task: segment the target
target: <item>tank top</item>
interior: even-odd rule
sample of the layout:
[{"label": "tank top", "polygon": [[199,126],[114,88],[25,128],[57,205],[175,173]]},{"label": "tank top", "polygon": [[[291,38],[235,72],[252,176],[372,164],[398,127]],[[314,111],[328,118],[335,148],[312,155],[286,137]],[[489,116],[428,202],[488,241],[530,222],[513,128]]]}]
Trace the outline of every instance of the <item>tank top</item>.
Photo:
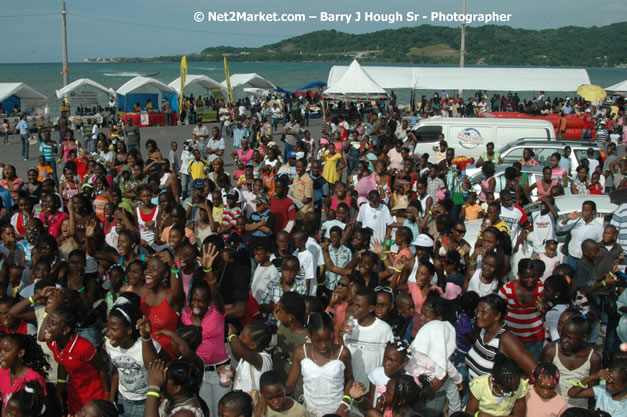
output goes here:
[{"label": "tank top", "polygon": [[[485,188],[489,189],[489,185],[490,179],[495,178],[492,176],[481,181],[481,183]],[[483,190],[483,188],[482,187],[480,195],[480,199],[482,202],[486,202],[487,196],[486,198],[486,194]]]},{"label": "tank top", "polygon": [[[158,206],[155,206],[151,212],[146,214],[141,211],[140,207],[136,207],[136,215],[138,223],[141,239],[145,240],[150,246],[154,241],[155,231],[156,227],[156,221],[158,213]],[[149,227],[144,224],[150,221],[154,221],[155,223],[152,227]]]},{"label": "tank top", "polygon": [[70,199],[79,193],[79,189],[75,184],[73,188],[68,184],[66,184],[66,186],[63,191],[63,197],[64,197],[69,200]]},{"label": "tank top", "polygon": [[174,360],[175,356],[172,347],[172,339],[166,336],[156,334],[159,330],[166,329],[176,331],[179,318],[179,314],[173,311],[167,301],[167,298],[171,290],[168,290],[162,302],[156,306],[152,306],[146,303],[146,298],[148,293],[141,299],[141,310],[144,316],[150,321],[152,328],[151,334],[154,340],[158,342],[166,351]]},{"label": "tank top", "polygon": [[99,196],[96,196],[93,202],[93,206],[95,215],[102,221],[106,220],[105,219],[104,211],[105,207],[109,202],[109,200],[105,197],[101,195],[97,195]]},{"label": "tank top", "polygon": [[487,342],[484,342],[484,337],[487,329],[482,329],[479,336],[472,346],[466,357],[465,361],[468,367],[471,380],[482,375],[490,374],[494,364],[494,359],[500,350],[500,344],[503,333],[507,330],[505,324],[494,337]]},{"label": "tank top", "polygon": [[331,209],[335,211],[337,208],[338,204],[343,202],[343,203],[347,204],[347,205],[350,211],[351,206],[350,201],[347,194],[345,197],[345,200],[343,201],[338,201],[337,197],[334,193],[331,204]]},{"label": "tank top", "polygon": [[421,206],[421,210],[419,214],[419,218],[421,219],[427,214],[426,212],[426,208],[427,200],[432,197],[431,195],[427,193],[422,199],[419,194],[418,196],[417,194],[417,198],[420,202]]},{"label": "tank top", "polygon": [[537,180],[536,185],[538,196],[538,200],[539,200],[543,199],[541,198],[547,195],[551,195],[551,191],[553,187],[557,184],[555,180],[552,180],[550,186],[548,190],[545,190],[542,185],[542,180]]},{"label": "tank top", "polygon": [[564,397],[567,401],[569,407],[577,407],[588,408],[588,399],[584,398],[581,399],[573,398],[568,397],[568,391],[573,385],[568,381],[581,381],[590,375],[591,366],[590,362],[594,349],[591,349],[587,359],[580,367],[570,370],[560,361],[558,351],[559,353],[559,344],[555,344],[556,348],[555,355],[552,362],[558,369],[560,373],[560,378],[558,386],[556,388],[556,392]]},{"label": "tank top", "polygon": [[331,360],[322,366],[317,365],[314,361],[307,356],[307,345],[304,343],[303,348],[305,357],[301,363],[301,370],[303,382],[305,405],[311,416],[321,417],[326,414],[331,414],[335,413],[344,393],[344,376],[345,364],[339,359],[345,346],[341,346],[340,351],[336,359]]},{"label": "tank top", "polygon": [[490,284],[486,284],[481,281],[481,270],[482,269],[478,268],[473,275],[469,281],[467,291],[472,291],[477,293],[481,297],[491,294],[496,292],[498,288],[498,280],[495,278]]}]

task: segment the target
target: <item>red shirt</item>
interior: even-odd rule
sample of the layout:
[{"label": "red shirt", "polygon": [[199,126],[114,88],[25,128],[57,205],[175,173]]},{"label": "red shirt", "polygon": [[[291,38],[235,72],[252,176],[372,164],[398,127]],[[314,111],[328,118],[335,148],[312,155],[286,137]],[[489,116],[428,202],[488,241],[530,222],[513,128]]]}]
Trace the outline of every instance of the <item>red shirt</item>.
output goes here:
[{"label": "red shirt", "polygon": [[598,182],[594,185],[589,185],[590,194],[595,195],[601,195],[603,190],[603,188],[599,182]]},{"label": "red shirt", "polygon": [[2,393],[2,400],[4,407],[6,405],[13,394],[21,390],[25,383],[33,380],[38,382],[43,389],[45,395],[47,395],[46,390],[46,385],[45,380],[42,375],[30,368],[23,377],[15,380],[11,383],[9,372],[9,369],[0,369],[0,390]]},{"label": "red shirt", "polygon": [[96,399],[108,400],[105,393],[106,388],[102,384],[98,370],[90,363],[96,353],[96,348],[88,341],[75,333],[63,350],[59,348],[56,342],[48,343],[48,345],[52,351],[56,362],[65,368],[68,373],[67,390],[68,404],[69,414],[76,414],[82,407],[90,401]]},{"label": "red shirt", "polygon": [[273,232],[275,234],[284,229],[287,225],[290,220],[296,220],[296,209],[294,204],[292,200],[287,197],[283,199],[279,200],[273,195],[271,198],[270,207],[270,211],[275,215],[275,220]]},{"label": "red shirt", "polygon": [[88,172],[88,159],[86,158],[76,158],[74,161],[76,165],[77,169],[77,176],[78,174],[82,180]]},{"label": "red shirt", "polygon": [[536,307],[536,299],[540,297],[543,290],[543,284],[539,281],[536,286],[534,297],[528,305],[521,304],[517,296],[516,287],[516,281],[511,281],[499,289],[499,296],[507,302],[506,324],[511,332],[518,337],[521,342],[535,341],[544,339],[544,332],[542,315]]}]

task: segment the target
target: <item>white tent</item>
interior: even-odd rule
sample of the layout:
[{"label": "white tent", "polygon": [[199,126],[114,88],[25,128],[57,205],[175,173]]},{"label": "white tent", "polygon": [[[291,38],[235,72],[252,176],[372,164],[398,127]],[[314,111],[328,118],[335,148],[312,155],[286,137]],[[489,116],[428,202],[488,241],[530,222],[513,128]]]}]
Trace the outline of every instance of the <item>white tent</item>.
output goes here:
[{"label": "white tent", "polygon": [[[39,114],[48,114],[48,98],[31,87],[24,83],[0,83],[0,103],[7,102],[14,102],[19,105],[22,110],[33,110]],[[7,112],[11,112],[13,107],[12,105],[10,109],[3,109]],[[19,103],[15,100],[10,99],[14,96],[19,100]]]},{"label": "white tent", "polygon": [[[362,68],[378,85],[386,89],[400,89],[404,88],[409,89],[413,89],[417,82],[417,68],[413,67],[368,66],[362,66]],[[331,68],[328,78],[327,85],[332,86],[341,79],[349,67],[336,65]]]},{"label": "white tent", "polygon": [[383,96],[387,96],[386,90],[377,83],[373,79],[361,66],[356,59],[351,64],[344,73],[334,84],[330,84],[330,87],[323,92],[324,97],[332,98],[368,99],[369,100]]},{"label": "white tent", "polygon": [[[217,89],[225,90],[225,88],[223,85],[209,77],[204,75],[191,75],[187,74],[186,80],[184,88],[186,89],[193,86],[197,85],[208,90]],[[169,86],[177,91],[177,93],[180,93],[180,86],[181,80],[179,76],[178,78],[169,83]]]},{"label": "white tent", "polygon": [[244,88],[243,91],[246,95],[247,94],[259,97],[266,97],[271,94],[272,94],[273,90],[274,89],[253,88]]},{"label": "white tent", "polygon": [[158,108],[161,102],[159,95],[164,99],[169,101],[173,110],[178,111],[177,98],[177,90],[155,79],[151,78],[138,76],[130,80],[124,84],[117,90],[118,100],[118,107],[124,111],[132,111],[133,106],[137,101],[144,109],[147,98],[151,98],[154,108]]},{"label": "white tent", "polygon": [[110,96],[115,94],[115,90],[106,87],[90,79],[85,78],[81,78],[56,91],[57,98],[61,99],[67,95],[71,94],[72,92],[84,90],[89,91],[101,92]]},{"label": "white tent", "polygon": [[627,91],[627,79],[623,81],[618,83],[611,86],[605,88],[606,91],[613,92],[619,92],[626,93]]},{"label": "white tent", "polygon": [[[240,88],[255,88],[270,89],[275,90],[276,86],[272,83],[264,78],[255,73],[250,73],[246,74],[234,74],[230,76],[231,89]],[[227,85],[226,80],[221,83],[224,89]]]},{"label": "white tent", "polygon": [[[461,89],[472,90],[513,91],[562,91],[571,92],[575,91],[579,85],[591,83],[586,69],[556,69],[527,67],[523,68],[457,67],[404,67],[362,66],[363,70],[380,86],[387,89],[400,88],[434,90],[457,90]],[[349,67],[345,66],[333,66],[329,72],[328,85],[333,85],[342,77]]]}]

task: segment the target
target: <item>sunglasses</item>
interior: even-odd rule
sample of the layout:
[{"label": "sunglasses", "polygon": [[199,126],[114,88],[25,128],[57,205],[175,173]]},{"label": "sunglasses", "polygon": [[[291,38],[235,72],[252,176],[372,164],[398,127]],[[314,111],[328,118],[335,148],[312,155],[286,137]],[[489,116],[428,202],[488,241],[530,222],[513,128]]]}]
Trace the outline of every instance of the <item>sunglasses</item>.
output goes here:
[{"label": "sunglasses", "polygon": [[350,283],[346,284],[348,283],[344,283],[338,282],[337,286],[345,288],[350,286]]},{"label": "sunglasses", "polygon": [[462,235],[464,235],[466,232],[466,230],[453,229],[457,232]]},{"label": "sunglasses", "polygon": [[393,297],[394,291],[388,286],[377,286],[374,290],[375,293],[381,292],[385,292],[391,294],[393,299]]}]

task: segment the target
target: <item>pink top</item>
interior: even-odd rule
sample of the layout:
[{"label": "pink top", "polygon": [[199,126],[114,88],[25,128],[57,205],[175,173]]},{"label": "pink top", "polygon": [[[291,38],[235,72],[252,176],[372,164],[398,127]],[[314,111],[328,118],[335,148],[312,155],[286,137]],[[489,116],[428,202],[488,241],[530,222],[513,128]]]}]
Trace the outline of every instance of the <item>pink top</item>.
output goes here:
[{"label": "pink top", "polygon": [[338,201],[337,196],[338,195],[334,194],[331,203],[331,210],[336,211],[337,209],[338,204],[343,202],[343,203],[347,204],[347,205],[349,209],[351,208],[350,197],[349,199],[347,194],[345,197],[345,200],[343,201]]},{"label": "pink top", "polygon": [[[202,341],[195,353],[203,360],[206,365],[212,365],[219,364],[227,360],[229,357],[225,350],[224,339],[225,314],[219,312],[211,305],[203,317],[201,324],[202,330]],[[181,317],[181,322],[185,325],[192,325],[191,314],[191,308],[187,307],[184,311]]]},{"label": "pink top", "polygon": [[390,159],[390,163],[389,168],[392,169],[397,169],[395,170],[400,171],[403,169],[404,161],[401,153],[396,150],[396,148],[394,148],[389,151],[388,155]]},{"label": "pink top", "polygon": [[[427,297],[423,295],[417,283],[413,282],[408,282],[408,290],[414,302],[415,312],[413,319],[412,333],[412,337],[415,337],[417,333],[421,326],[420,317],[420,313],[423,305]],[[437,290],[442,296],[443,292],[437,285],[433,285],[428,291]]]},{"label": "pink top", "polygon": [[550,417],[558,417],[568,408],[568,404],[565,398],[558,394],[554,397],[548,400],[541,398],[536,392],[534,387],[530,385],[526,398],[527,416]]},{"label": "pink top", "polygon": [[538,200],[539,200],[543,199],[541,198],[547,195],[551,195],[551,190],[557,183],[555,179],[552,179],[551,185],[548,190],[545,190],[542,185],[542,180],[539,180],[536,182],[536,186],[538,194]]},{"label": "pink top", "polygon": [[237,150],[237,154],[239,159],[241,160],[244,165],[248,164],[252,159],[254,151],[253,149],[249,148],[250,149],[246,152],[245,152],[241,149]]},{"label": "pink top", "polygon": [[[487,189],[489,189],[489,183],[492,178],[494,178],[493,176],[480,181],[482,182],[480,183]],[[482,187],[479,199],[483,202],[485,202],[487,197],[485,191],[484,192]]]},{"label": "pink top", "polygon": [[61,235],[61,225],[63,221],[68,214],[64,212],[57,212],[49,216],[46,223],[45,217],[43,212],[39,215],[39,219],[48,227],[48,233],[58,239]]},{"label": "pink top", "polygon": [[552,179],[558,183],[561,184],[563,183],[563,177],[566,173],[566,169],[560,166],[560,167],[552,169]]},{"label": "pink top", "polygon": [[37,381],[42,387],[44,391],[44,395],[47,395],[45,380],[42,375],[31,369],[29,369],[25,375],[21,378],[11,382],[9,374],[9,369],[0,369],[0,390],[2,393],[2,398],[3,404],[5,407],[13,393],[20,391],[26,381]]},{"label": "pink top", "polygon": [[77,146],[75,145],[69,145],[71,146],[65,145],[65,143],[64,141],[63,148],[63,159],[64,163],[66,163],[70,160],[69,156],[69,152],[72,150],[77,150]]},{"label": "pink top", "polygon": [[338,336],[340,328],[346,318],[346,312],[348,308],[349,304],[345,302],[338,305],[333,308],[328,307],[325,312],[329,312],[333,313],[334,337],[334,342],[337,343],[339,342]]}]

